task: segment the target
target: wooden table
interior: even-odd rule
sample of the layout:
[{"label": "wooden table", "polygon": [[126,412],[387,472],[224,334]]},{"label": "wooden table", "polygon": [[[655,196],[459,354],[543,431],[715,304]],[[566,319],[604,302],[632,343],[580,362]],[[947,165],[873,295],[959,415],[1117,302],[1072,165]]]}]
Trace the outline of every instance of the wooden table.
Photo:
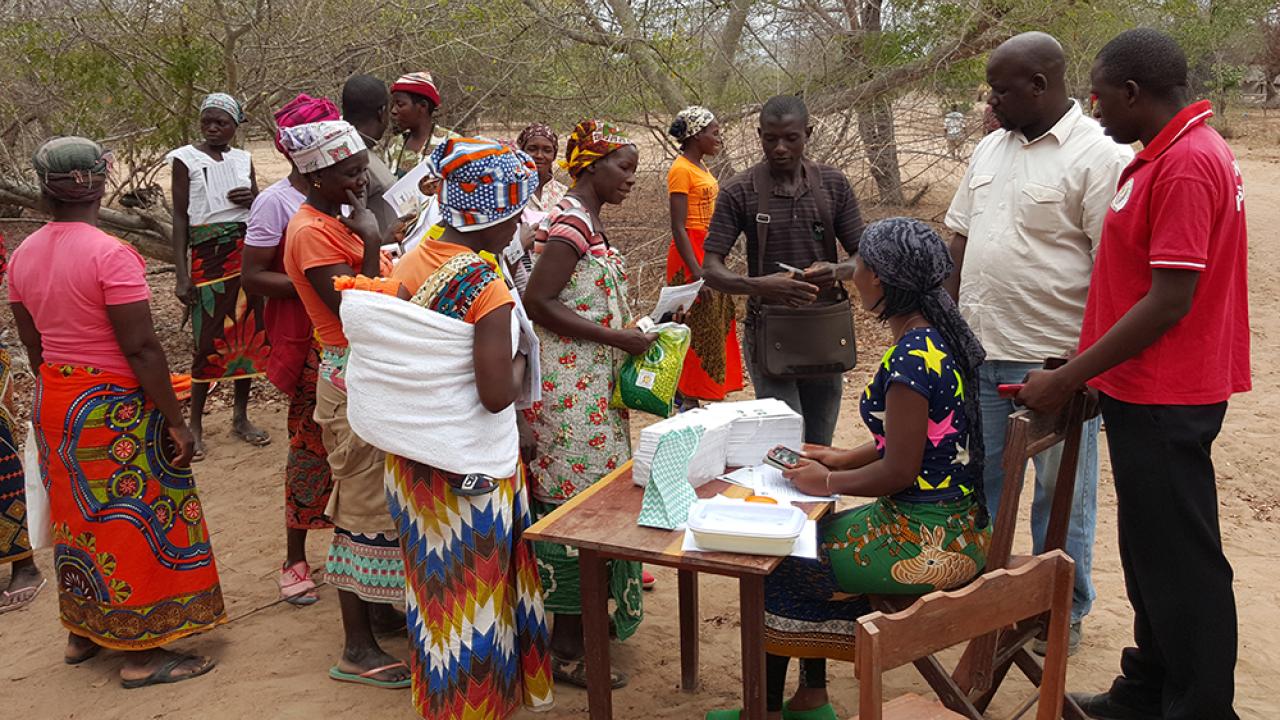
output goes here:
[{"label": "wooden table", "polygon": [[[579,550],[589,709],[590,720],[612,719],[608,602],[609,596],[605,562],[609,559],[631,560],[677,568],[682,688],[693,692],[698,682],[698,600],[697,573],[704,572],[738,578],[740,591],[744,720],[765,719],[764,578],[776,568],[783,558],[726,553],[682,552],[683,531],[669,531],[637,526],[644,490],[633,483],[630,462],[567,502],[523,533],[523,539],[566,544]],[[716,479],[696,490],[700,498],[718,495],[745,497],[750,491]],[[831,503],[798,504],[814,520],[831,510]]]}]

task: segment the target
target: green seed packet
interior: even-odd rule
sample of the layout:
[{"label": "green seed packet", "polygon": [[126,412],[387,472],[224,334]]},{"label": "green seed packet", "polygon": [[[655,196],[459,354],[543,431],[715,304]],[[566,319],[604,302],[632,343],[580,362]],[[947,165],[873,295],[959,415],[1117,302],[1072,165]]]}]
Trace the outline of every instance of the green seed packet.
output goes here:
[{"label": "green seed packet", "polygon": [[669,417],[673,411],[673,403],[684,364],[684,359],[690,345],[691,332],[687,326],[679,323],[662,323],[654,327],[653,332],[658,332],[658,338],[645,354],[627,357],[619,369],[611,404],[615,408],[627,408],[647,412],[662,418]]}]

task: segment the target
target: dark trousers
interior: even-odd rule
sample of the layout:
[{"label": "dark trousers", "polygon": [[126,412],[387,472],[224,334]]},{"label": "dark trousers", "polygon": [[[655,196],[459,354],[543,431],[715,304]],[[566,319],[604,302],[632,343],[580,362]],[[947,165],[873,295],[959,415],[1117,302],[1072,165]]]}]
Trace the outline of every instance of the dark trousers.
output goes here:
[{"label": "dark trousers", "polygon": [[1215,474],[1211,456],[1212,444],[1220,430],[1228,403],[1201,406],[1137,405],[1102,396],[1102,406],[1117,496],[1119,549],[1128,596],[1134,609],[1134,646],[1122,652],[1121,673],[1109,690],[1115,700],[1169,720],[1239,720],[1233,708],[1234,672],[1237,656],[1237,616],[1232,585],[1233,571],[1221,547]]}]

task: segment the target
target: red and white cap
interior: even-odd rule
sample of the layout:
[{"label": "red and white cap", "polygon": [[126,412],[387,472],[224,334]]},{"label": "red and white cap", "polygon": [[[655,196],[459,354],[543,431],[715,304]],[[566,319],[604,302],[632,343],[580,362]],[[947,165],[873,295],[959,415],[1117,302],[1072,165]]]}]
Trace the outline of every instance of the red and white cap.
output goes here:
[{"label": "red and white cap", "polygon": [[421,71],[405,74],[398,78],[391,86],[391,92],[403,92],[420,96],[431,100],[435,106],[440,106],[440,94],[430,72]]}]

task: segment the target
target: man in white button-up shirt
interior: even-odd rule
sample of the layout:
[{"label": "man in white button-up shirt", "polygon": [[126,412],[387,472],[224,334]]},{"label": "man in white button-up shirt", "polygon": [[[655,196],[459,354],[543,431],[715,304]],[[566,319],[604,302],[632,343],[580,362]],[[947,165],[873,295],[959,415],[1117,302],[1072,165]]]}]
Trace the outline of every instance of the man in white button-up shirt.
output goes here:
[{"label": "man in white button-up shirt", "polygon": [[[988,352],[980,374],[984,440],[986,449],[984,486],[991,517],[996,517],[1001,489],[1003,440],[1012,402],[996,395],[999,383],[1018,383],[1048,357],[1068,357],[1077,347],[1094,258],[1101,236],[1102,223],[1121,172],[1134,155],[1130,149],[1112,142],[1066,93],[1064,51],[1055,39],[1043,33],[1024,33],[1005,42],[990,55],[986,78],[992,89],[988,103],[1002,127],[979,142],[945,219],[954,234],[951,247],[957,270],[948,281],[966,319]],[[1066,549],[1077,565],[1071,629],[1071,652],[1079,646],[1083,618],[1089,611],[1095,594],[1091,579],[1098,470],[1097,437],[1100,422],[1096,419],[1085,425]],[[1061,452],[1060,446],[1037,456],[1032,528],[1036,553],[1042,550]]]}]

